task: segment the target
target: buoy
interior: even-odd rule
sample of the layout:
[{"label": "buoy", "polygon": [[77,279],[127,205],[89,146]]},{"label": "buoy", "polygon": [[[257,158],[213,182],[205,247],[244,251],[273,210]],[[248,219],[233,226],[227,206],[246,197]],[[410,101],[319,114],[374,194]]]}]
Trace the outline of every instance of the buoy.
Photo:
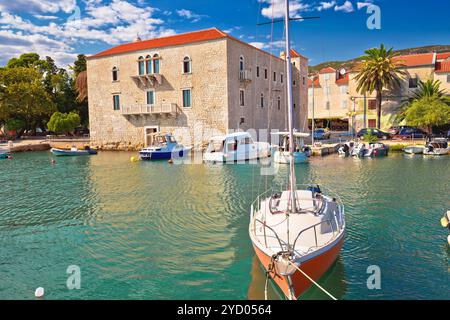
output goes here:
[{"label": "buoy", "polygon": [[447,228],[449,224],[449,222],[446,217],[442,217],[440,221],[442,226],[442,227]]},{"label": "buoy", "polygon": [[133,157],[130,158],[130,161],[133,162],[138,162],[139,160],[139,159],[133,156]]},{"label": "buoy", "polygon": [[45,292],[44,293],[44,288],[42,287],[38,287],[35,291],[35,296],[36,298],[40,298],[43,297]]}]

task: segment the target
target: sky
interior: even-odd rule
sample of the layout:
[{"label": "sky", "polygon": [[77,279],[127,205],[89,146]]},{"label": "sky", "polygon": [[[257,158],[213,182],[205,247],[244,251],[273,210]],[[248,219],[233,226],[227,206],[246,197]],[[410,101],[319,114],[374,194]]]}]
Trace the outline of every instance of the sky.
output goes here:
[{"label": "sky", "polygon": [[[43,57],[49,55],[62,67],[72,64],[78,53],[90,55],[119,44],[133,41],[137,35],[145,39],[216,27],[240,39],[277,55],[284,45],[284,25],[279,23],[260,26],[256,24],[283,17],[284,0],[127,0],[0,0],[0,65],[4,65],[11,58],[26,52],[37,52]],[[298,0],[290,0],[290,14],[292,18],[309,17],[321,17],[313,20],[295,21],[291,23],[291,43],[296,50],[310,59],[310,65],[332,60],[345,60],[359,56],[367,49],[384,44],[395,49],[400,49],[427,45],[450,44],[449,0]],[[378,29],[368,29],[367,20],[379,22]],[[375,11],[380,19],[372,20]]]}]

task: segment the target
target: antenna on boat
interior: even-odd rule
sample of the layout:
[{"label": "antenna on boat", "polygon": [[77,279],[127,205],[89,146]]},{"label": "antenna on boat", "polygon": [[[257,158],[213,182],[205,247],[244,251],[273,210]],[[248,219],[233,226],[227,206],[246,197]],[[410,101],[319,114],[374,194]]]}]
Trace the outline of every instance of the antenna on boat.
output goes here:
[{"label": "antenna on boat", "polygon": [[290,20],[289,15],[289,0],[285,0],[285,29],[286,51],[286,61],[287,89],[288,115],[289,141],[290,170],[289,179],[290,197],[291,205],[288,209],[292,213],[296,213],[296,180],[295,173],[294,152],[295,144],[293,132],[293,104],[292,81],[292,69],[291,60],[290,39],[289,24]]}]

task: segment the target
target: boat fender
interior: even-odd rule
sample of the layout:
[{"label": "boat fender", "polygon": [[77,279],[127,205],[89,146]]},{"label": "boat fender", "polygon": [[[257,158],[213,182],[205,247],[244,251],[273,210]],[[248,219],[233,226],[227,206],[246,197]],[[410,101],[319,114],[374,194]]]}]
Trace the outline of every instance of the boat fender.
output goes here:
[{"label": "boat fender", "polygon": [[447,239],[448,241],[449,246],[450,244],[450,234]]},{"label": "boat fender", "polygon": [[45,292],[43,287],[38,287],[35,291],[35,297],[38,298],[42,298],[44,296]]},{"label": "boat fender", "polygon": [[447,228],[449,226],[449,222],[446,217],[442,217],[440,221],[442,226],[442,227]]}]

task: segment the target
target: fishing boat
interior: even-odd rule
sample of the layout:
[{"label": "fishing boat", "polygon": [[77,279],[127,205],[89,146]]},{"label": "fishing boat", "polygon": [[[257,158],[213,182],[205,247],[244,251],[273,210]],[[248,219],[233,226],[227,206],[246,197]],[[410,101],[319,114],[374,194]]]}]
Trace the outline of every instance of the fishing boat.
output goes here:
[{"label": "fishing boat", "polygon": [[288,164],[292,158],[294,160],[294,163],[300,163],[307,162],[312,153],[310,148],[304,144],[304,138],[309,137],[309,133],[294,132],[295,146],[294,152],[292,157],[289,151],[289,132],[276,132],[271,135],[278,137],[278,145],[274,146],[273,149],[274,150],[273,157],[275,163]]},{"label": "fishing boat", "polygon": [[191,153],[192,147],[185,147],[181,144],[178,143],[174,136],[170,133],[156,133],[151,136],[152,141],[151,145],[141,150],[139,154],[141,160],[168,160],[174,158],[182,158]]},{"label": "fishing boat", "polygon": [[255,142],[249,132],[237,132],[221,136],[216,136],[211,138],[203,158],[204,162],[231,162],[251,160],[266,158],[271,156],[271,147],[269,143],[265,142]]},{"label": "fishing boat", "polygon": [[423,154],[425,149],[425,147],[423,146],[419,146],[411,145],[413,146],[408,146],[403,149],[403,151],[407,154]]},{"label": "fishing boat", "polygon": [[95,155],[98,153],[97,150],[92,149],[88,147],[84,149],[78,149],[75,147],[70,148],[72,149],[66,149],[52,148],[50,151],[56,156],[78,156]]},{"label": "fishing boat", "polygon": [[425,146],[423,154],[426,155],[445,155],[449,154],[450,150],[447,139],[443,138],[436,138],[434,139],[429,141]]},{"label": "fishing boat", "polygon": [[[271,278],[288,299],[296,299],[314,284],[326,292],[331,298],[336,299],[316,282],[328,271],[338,257],[344,242],[345,232],[345,218],[344,207],[338,196],[323,192],[321,187],[313,185],[301,186],[296,184],[295,166],[294,161],[289,161],[288,186],[282,186],[279,190],[271,189],[258,196],[251,206],[250,215],[249,233],[256,256],[266,271],[268,279]],[[290,141],[294,141],[293,118],[292,72],[290,49],[289,24],[289,0],[285,0],[285,26],[287,90],[289,137]],[[289,151],[292,158],[294,151],[294,144],[290,144]]]}]

